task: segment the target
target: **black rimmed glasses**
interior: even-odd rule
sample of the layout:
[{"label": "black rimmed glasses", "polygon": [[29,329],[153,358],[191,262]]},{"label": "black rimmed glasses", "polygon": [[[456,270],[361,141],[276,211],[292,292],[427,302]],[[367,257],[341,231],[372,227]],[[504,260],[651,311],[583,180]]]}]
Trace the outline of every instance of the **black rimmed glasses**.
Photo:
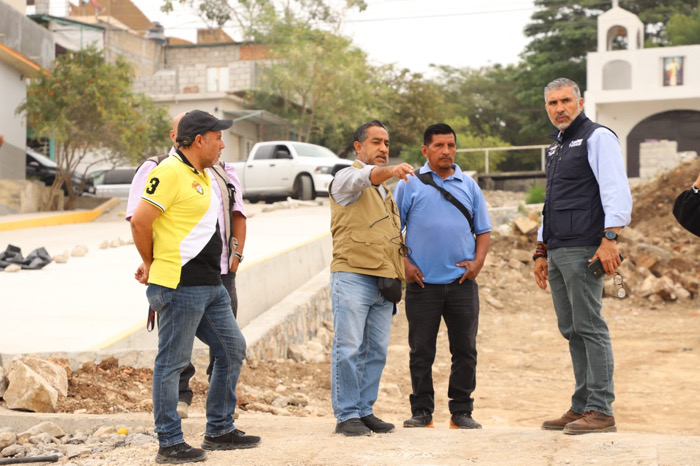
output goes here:
[{"label": "black rimmed glasses", "polygon": [[623,278],[620,272],[615,272],[614,277],[613,276],[614,283],[618,288],[616,293],[618,298],[622,299],[626,297],[626,291],[624,287]]}]

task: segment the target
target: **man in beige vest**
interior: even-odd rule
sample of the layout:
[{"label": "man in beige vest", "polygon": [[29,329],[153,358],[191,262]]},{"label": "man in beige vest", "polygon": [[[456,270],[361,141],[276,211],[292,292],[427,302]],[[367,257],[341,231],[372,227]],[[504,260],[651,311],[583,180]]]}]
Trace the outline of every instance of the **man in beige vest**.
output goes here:
[{"label": "man in beige vest", "polygon": [[[354,134],[354,146],[358,157],[353,165],[338,172],[329,188],[331,208],[331,231],[333,238],[333,260],[331,266],[331,290],[335,332],[332,350],[332,404],[337,423],[335,432],[350,436],[370,435],[371,432],[386,433],[394,430],[394,425],[374,416],[372,407],[377,398],[379,382],[386,360],[392,314],[395,304],[400,298],[400,280],[404,280],[404,269],[401,254],[405,252],[401,237],[398,210],[391,193],[384,182],[393,177],[408,181],[406,176],[413,173],[413,167],[406,163],[387,166],[389,155],[389,138],[387,128],[380,122],[375,120],[359,127]],[[391,291],[379,292],[384,283],[399,285],[390,301],[385,295],[391,296]]]}]

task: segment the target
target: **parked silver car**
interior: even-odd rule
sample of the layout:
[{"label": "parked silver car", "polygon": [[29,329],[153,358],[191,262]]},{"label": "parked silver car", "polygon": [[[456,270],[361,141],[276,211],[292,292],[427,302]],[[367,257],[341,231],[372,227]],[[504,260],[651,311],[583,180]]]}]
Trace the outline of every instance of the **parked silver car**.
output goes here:
[{"label": "parked silver car", "polygon": [[111,198],[114,197],[127,199],[129,195],[130,185],[136,171],[136,167],[119,167],[107,170],[100,170],[92,172],[89,175],[92,179],[94,183],[97,197]]}]

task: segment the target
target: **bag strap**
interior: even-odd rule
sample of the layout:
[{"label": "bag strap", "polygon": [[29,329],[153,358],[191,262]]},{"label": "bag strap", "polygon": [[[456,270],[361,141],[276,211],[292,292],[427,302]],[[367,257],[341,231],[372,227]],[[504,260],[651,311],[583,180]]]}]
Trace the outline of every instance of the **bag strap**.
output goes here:
[{"label": "bag strap", "polygon": [[235,196],[236,192],[235,187],[230,181],[225,169],[224,161],[219,162],[210,168],[214,174],[214,180],[219,186],[222,197],[222,202],[225,207],[224,209],[225,213],[224,218],[225,223],[224,228],[227,241],[229,269],[231,267],[238,245],[238,241],[233,235],[233,208],[235,204]]},{"label": "bag strap", "polygon": [[430,171],[425,173],[421,173],[415,176],[425,184],[432,186],[442,193],[443,197],[449,202],[453,204],[466,218],[470,226],[471,231],[475,236],[475,230],[473,220],[471,215],[465,206],[456,199],[450,192],[439,186],[435,182]]}]

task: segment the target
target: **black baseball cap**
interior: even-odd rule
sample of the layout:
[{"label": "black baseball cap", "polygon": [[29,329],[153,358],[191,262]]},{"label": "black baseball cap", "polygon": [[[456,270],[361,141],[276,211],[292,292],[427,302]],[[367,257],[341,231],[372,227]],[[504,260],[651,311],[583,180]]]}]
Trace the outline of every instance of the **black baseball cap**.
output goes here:
[{"label": "black baseball cap", "polygon": [[178,125],[178,134],[176,142],[186,147],[191,145],[195,139],[197,135],[203,135],[209,131],[219,131],[227,129],[231,127],[233,123],[232,119],[221,120],[206,112],[199,110],[194,110],[185,114],[181,119]]}]

